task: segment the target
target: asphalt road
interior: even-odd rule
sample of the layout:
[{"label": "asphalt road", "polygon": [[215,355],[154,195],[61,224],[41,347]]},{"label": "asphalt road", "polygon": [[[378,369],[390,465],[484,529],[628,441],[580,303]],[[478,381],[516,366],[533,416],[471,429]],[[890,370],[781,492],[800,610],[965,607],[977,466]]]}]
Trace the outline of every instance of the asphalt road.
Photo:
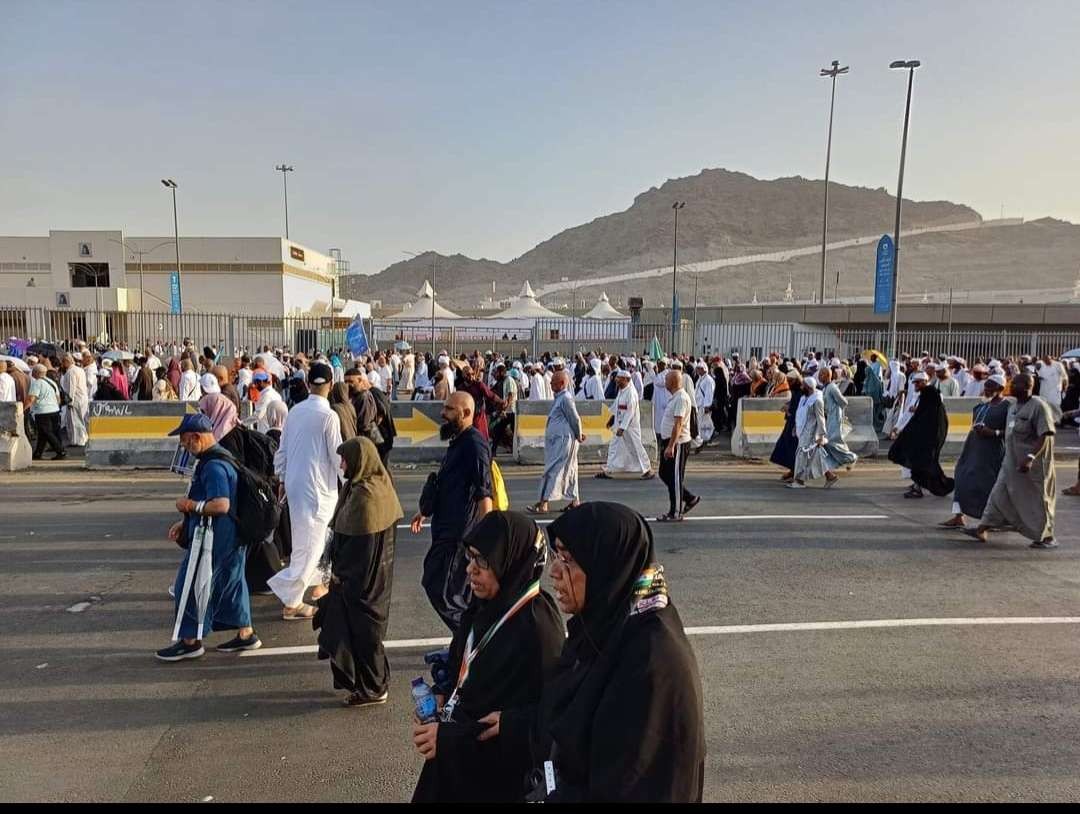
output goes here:
[{"label": "asphalt road", "polygon": [[[1018,535],[1004,534],[983,547],[933,525],[950,513],[947,500],[903,501],[897,471],[888,466],[861,467],[832,489],[783,490],[767,466],[702,467],[693,461],[688,482],[706,498],[695,512],[696,520],[653,528],[675,601],[688,628],[726,627],[692,634],[705,690],[708,745],[706,800],[1080,800],[1080,624],[960,624],[862,628],[733,631],[725,626],[864,620],[1080,617],[1080,499],[1058,498],[1058,551],[1031,551]],[[409,742],[409,679],[423,672],[423,646],[392,649],[391,703],[363,710],[342,709],[326,664],[308,654],[275,655],[272,649],[314,643],[309,624],[282,621],[273,597],[254,597],[254,617],[266,655],[242,658],[210,652],[198,661],[163,665],[151,653],[169,642],[172,602],[167,592],[180,556],[164,537],[180,482],[167,474],[87,474],[68,466],[0,476],[4,521],[0,526],[0,620],[0,800],[161,801],[401,801],[409,798],[421,765]],[[446,636],[418,586],[428,536],[401,531],[398,538],[390,639],[397,640]],[[653,515],[667,505],[662,483],[585,480],[585,498],[618,500]],[[535,473],[505,469],[514,506],[533,500]],[[397,472],[406,508],[413,508],[424,472]],[[1075,463],[1058,464],[1065,486]]]}]

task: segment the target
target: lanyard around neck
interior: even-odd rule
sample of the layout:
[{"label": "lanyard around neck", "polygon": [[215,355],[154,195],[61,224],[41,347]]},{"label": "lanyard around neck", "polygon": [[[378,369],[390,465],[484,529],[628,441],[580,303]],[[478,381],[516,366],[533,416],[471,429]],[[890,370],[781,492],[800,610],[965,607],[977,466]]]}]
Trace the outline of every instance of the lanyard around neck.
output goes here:
[{"label": "lanyard around neck", "polygon": [[465,649],[454,694],[462,687],[468,677],[472,663],[481,651],[490,641],[498,630],[514,615],[540,594],[540,583],[539,579],[529,585],[521,596],[485,634],[475,648],[472,647],[475,629],[471,629],[465,645]]}]

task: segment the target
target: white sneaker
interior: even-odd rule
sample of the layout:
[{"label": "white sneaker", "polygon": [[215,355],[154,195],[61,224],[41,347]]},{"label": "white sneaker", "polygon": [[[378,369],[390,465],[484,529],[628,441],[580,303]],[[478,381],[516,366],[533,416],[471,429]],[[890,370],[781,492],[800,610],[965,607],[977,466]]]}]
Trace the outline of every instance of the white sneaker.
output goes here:
[{"label": "white sneaker", "polygon": [[786,488],[793,489],[803,489],[807,488],[805,484],[803,484],[793,481],[792,482],[785,484]]}]

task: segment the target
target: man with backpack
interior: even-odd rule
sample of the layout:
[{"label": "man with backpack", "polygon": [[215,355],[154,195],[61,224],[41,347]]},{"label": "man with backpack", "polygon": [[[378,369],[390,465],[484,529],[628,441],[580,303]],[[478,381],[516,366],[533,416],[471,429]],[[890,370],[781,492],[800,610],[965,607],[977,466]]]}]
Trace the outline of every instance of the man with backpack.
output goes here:
[{"label": "man with backpack", "polygon": [[181,446],[198,460],[187,495],[176,500],[176,508],[184,517],[170,527],[168,537],[187,551],[179,569],[174,586],[175,616],[172,645],[155,652],[159,660],[172,662],[201,657],[205,652],[202,639],[210,631],[237,630],[237,636],[215,648],[222,653],[257,649],[262,645],[251,624],[250,597],[244,577],[245,553],[235,517],[238,504],[238,471],[231,458],[214,440],[212,421],[203,414],[186,415],[169,436],[179,436]]}]

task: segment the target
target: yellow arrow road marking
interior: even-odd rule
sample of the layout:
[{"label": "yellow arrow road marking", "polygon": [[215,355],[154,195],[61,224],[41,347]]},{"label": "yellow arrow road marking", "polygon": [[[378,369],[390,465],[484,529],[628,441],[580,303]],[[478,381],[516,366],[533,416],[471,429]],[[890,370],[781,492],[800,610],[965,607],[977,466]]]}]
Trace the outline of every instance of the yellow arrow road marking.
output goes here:
[{"label": "yellow arrow road marking", "polygon": [[[612,436],[612,431],[605,426],[611,415],[611,412],[606,402],[601,405],[601,413],[597,415],[581,415],[582,432],[588,437],[598,437],[605,442],[609,442]],[[544,436],[547,420],[547,415],[519,415],[518,420],[518,433],[522,436]]]}]

